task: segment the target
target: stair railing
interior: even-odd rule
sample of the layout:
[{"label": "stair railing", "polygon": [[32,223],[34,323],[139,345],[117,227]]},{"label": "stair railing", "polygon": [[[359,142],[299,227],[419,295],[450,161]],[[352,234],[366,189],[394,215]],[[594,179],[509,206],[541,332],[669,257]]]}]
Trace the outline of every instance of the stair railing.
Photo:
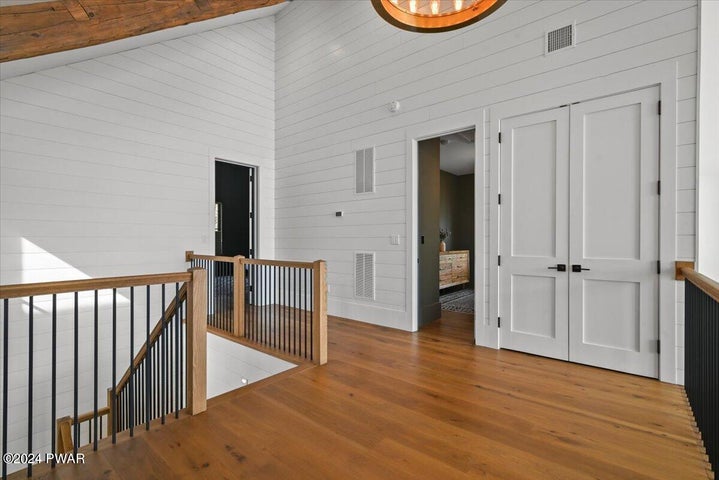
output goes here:
[{"label": "stair railing", "polygon": [[[108,434],[115,443],[118,431],[127,430],[133,435],[135,426],[144,423],[149,430],[150,421],[171,412],[178,416],[182,409],[194,416],[206,410],[206,353],[207,277],[205,269],[192,268],[188,272],[0,286],[2,305],[2,453],[35,453],[72,451],[76,455],[84,437],[81,430],[85,424],[94,451],[102,434],[101,420],[107,416]],[[49,410],[49,425],[36,425],[35,407]],[[9,466],[14,470],[27,469],[27,475],[31,477],[33,464]],[[72,395],[63,394],[65,383],[72,383]],[[8,478],[8,464],[3,461],[2,478]],[[17,421],[9,421],[16,418],[27,418],[26,429]],[[107,395],[107,405],[99,406],[100,395]],[[125,375],[116,380],[124,365],[128,365]],[[58,411],[73,413],[58,420]],[[107,392],[100,385],[113,385]],[[170,395],[166,385],[172,386],[174,394]],[[91,374],[92,382],[83,381]],[[80,409],[91,412],[80,415]],[[81,373],[84,386],[80,389]],[[71,348],[57,348],[69,344]]]},{"label": "stair railing", "polygon": [[694,270],[692,262],[677,262],[676,280],[685,280],[685,339],[684,348],[685,352],[684,379],[686,395],[695,418],[697,428],[710,463],[715,473],[719,473],[719,283],[708,277]]},{"label": "stair railing", "polygon": [[232,257],[198,255],[188,250],[185,257],[192,267],[205,268],[208,272],[208,325],[210,330],[247,342],[250,346],[302,361],[309,361],[321,365],[327,363],[327,299],[326,262],[322,260],[310,262],[252,259],[240,256]]}]

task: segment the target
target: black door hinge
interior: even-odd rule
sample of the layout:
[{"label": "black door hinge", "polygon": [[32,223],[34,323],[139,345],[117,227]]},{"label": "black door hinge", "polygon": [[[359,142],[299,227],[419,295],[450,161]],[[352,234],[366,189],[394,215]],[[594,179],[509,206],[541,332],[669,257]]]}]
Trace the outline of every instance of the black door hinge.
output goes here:
[{"label": "black door hinge", "polygon": [[662,100],[658,101],[658,115],[661,115],[662,113],[662,105],[661,101]]},{"label": "black door hinge", "polygon": [[657,260],[656,263],[657,270],[657,274],[661,274],[661,264],[660,260]]},{"label": "black door hinge", "polygon": [[501,195],[502,194],[498,194],[498,203],[500,206],[502,202]]},{"label": "black door hinge", "polygon": [[660,354],[661,352],[661,340],[658,339],[657,342],[657,354]]},{"label": "black door hinge", "polygon": [[660,195],[661,195],[661,181],[657,181],[657,194]]},{"label": "black door hinge", "polygon": [[499,328],[501,328],[501,317],[498,317],[497,326]]},{"label": "black door hinge", "polygon": [[249,213],[249,218],[252,219],[254,218],[254,213],[252,212]]},{"label": "black door hinge", "polygon": [[501,132],[498,132],[498,143],[501,143],[502,141],[502,136]]},{"label": "black door hinge", "polygon": [[501,266],[501,255],[498,255],[498,266]]}]

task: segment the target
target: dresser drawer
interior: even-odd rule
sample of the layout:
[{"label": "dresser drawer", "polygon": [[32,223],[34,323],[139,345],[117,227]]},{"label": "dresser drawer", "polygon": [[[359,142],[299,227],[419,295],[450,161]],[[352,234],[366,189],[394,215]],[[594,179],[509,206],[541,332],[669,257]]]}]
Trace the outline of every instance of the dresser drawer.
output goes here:
[{"label": "dresser drawer", "polygon": [[470,258],[469,251],[450,251],[446,252],[440,252],[439,269],[439,289],[462,284],[470,282],[470,271],[469,264]]}]

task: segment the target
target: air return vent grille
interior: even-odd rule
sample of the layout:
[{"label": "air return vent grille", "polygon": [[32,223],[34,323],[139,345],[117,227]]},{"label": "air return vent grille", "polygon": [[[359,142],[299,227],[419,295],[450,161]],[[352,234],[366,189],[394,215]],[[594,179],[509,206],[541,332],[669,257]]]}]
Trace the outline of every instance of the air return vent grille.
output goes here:
[{"label": "air return vent grille", "polygon": [[374,300],[375,296],[375,252],[355,252],[355,297],[370,300]]},{"label": "air return vent grille", "polygon": [[545,54],[551,53],[561,49],[569,47],[574,45],[576,40],[574,25],[569,25],[547,32],[545,44]]},{"label": "air return vent grille", "polygon": [[370,193],[374,192],[374,148],[368,148],[356,151],[355,179],[356,183],[356,193]]}]

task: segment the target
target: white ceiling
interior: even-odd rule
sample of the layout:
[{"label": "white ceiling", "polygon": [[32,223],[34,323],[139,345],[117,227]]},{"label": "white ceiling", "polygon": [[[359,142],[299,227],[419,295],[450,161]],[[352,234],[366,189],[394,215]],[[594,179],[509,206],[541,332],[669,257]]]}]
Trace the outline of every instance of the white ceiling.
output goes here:
[{"label": "white ceiling", "polygon": [[460,132],[440,137],[440,169],[459,176],[474,173],[474,159],[475,155],[474,130],[472,129],[462,132]]},{"label": "white ceiling", "polygon": [[[1,63],[0,68],[0,79],[4,79],[108,55],[203,32],[245,22],[267,16],[271,16],[287,6],[288,2],[284,2],[273,6],[253,9],[233,14],[149,33],[93,46]],[[1,0],[3,7],[8,2],[14,2],[35,3],[34,0]]]}]

